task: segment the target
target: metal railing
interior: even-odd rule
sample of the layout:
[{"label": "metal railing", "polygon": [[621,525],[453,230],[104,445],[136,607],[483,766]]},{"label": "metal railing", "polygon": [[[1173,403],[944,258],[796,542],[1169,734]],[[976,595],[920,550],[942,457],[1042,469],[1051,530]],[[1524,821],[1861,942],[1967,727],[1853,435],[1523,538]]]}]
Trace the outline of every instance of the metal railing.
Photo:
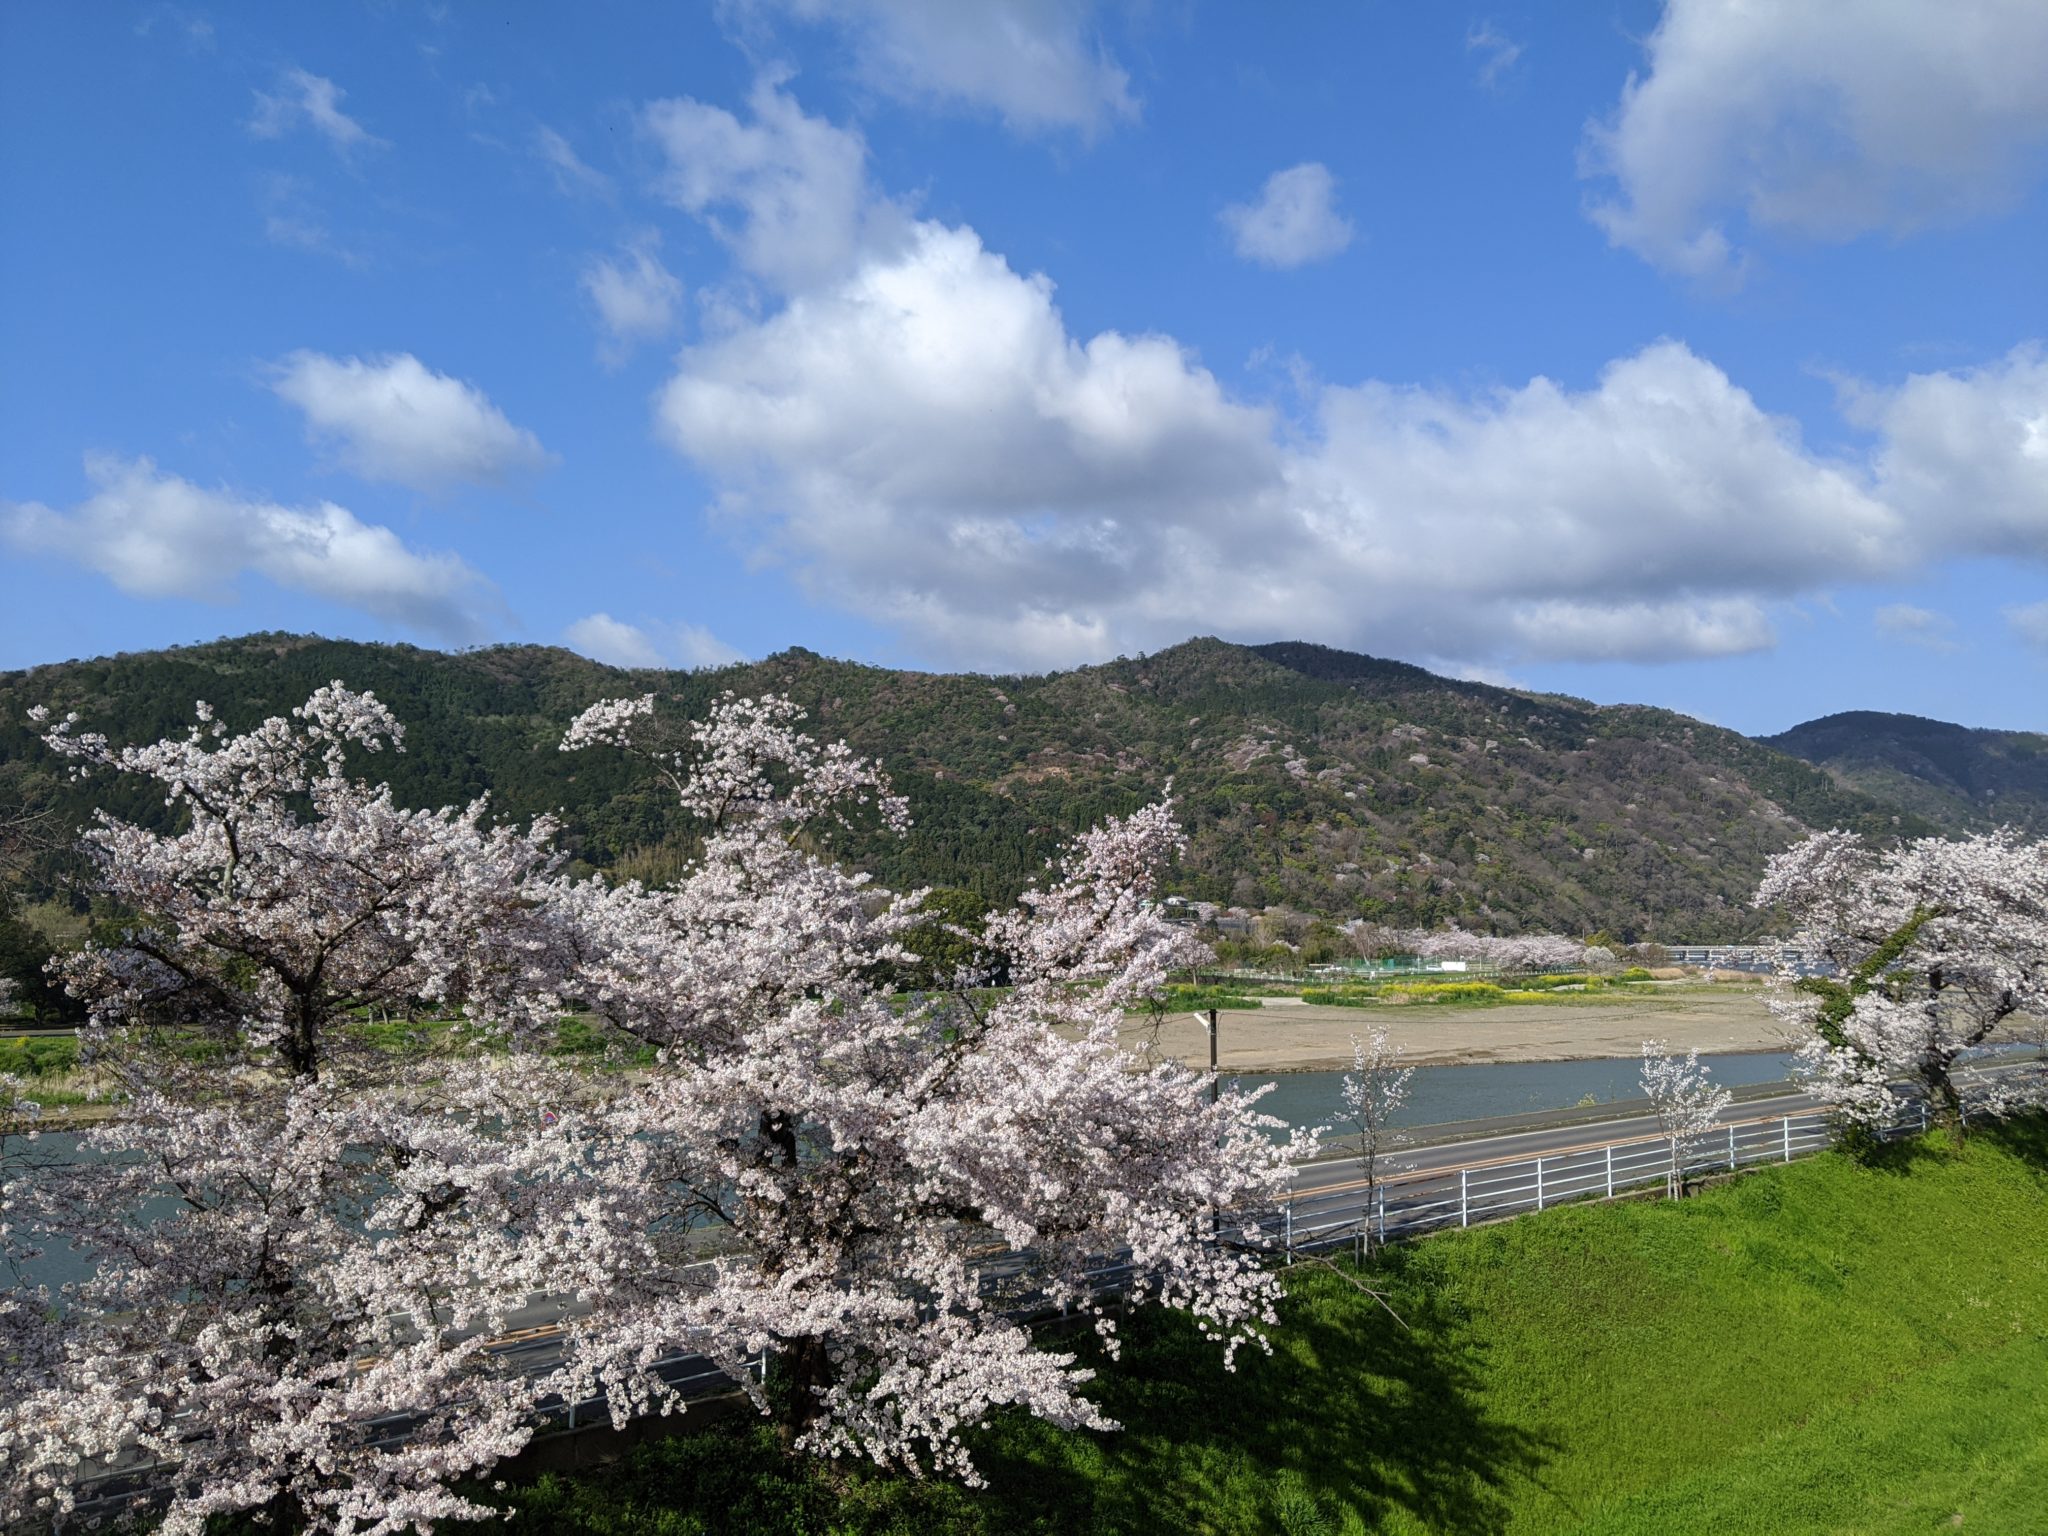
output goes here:
[{"label": "metal railing", "polygon": [[[1662,1133],[1621,1138],[1533,1154],[1487,1159],[1441,1169],[1400,1170],[1298,1194],[1260,1223],[1287,1256],[1326,1249],[1368,1235],[1374,1244],[1455,1227],[1465,1227],[1581,1200],[1609,1200],[1666,1181],[1675,1169],[1680,1180],[1762,1164],[1786,1162],[1827,1149],[1835,1140],[1834,1118],[1824,1109],[1728,1121],[1678,1142]],[[1889,1137],[1928,1129],[1927,1105],[1907,1105],[1881,1132]]]}]

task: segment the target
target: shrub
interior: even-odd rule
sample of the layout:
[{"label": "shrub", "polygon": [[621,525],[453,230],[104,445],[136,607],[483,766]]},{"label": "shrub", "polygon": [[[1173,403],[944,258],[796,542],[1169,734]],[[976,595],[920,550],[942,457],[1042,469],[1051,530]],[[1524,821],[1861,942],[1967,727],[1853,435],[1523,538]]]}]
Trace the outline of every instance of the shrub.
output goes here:
[{"label": "shrub", "polygon": [[1259,998],[1223,987],[1211,986],[1197,987],[1181,985],[1168,987],[1163,994],[1163,1005],[1168,1011],[1217,1009],[1236,1010],[1258,1009],[1261,1005]]},{"label": "shrub", "polygon": [[76,1066],[77,1052],[75,1039],[63,1037],[38,1037],[18,1036],[0,1044],[0,1072],[23,1077],[40,1078],[48,1074],[68,1072]]},{"label": "shrub", "polygon": [[1444,983],[1426,982],[1393,985],[1386,989],[1394,1001],[1429,1003],[1485,1003],[1505,1000],[1508,994],[1497,984],[1490,982],[1454,982]]}]

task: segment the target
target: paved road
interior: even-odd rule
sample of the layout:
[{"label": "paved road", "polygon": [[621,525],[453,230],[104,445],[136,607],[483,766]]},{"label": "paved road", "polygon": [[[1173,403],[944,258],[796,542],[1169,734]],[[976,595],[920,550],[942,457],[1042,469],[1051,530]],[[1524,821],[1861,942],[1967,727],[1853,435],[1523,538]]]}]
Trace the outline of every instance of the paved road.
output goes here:
[{"label": "paved road", "polygon": [[[1503,1161],[1532,1158],[1657,1133],[1657,1121],[1646,1111],[1600,1120],[1486,1134],[1381,1154],[1382,1176],[1413,1172],[1449,1170]],[[1720,1119],[1730,1121],[1813,1113],[1819,1103],[1811,1094],[1795,1091],[1732,1103]],[[1361,1171],[1357,1157],[1343,1157],[1309,1163],[1298,1171],[1294,1187],[1303,1197],[1357,1181]]]}]

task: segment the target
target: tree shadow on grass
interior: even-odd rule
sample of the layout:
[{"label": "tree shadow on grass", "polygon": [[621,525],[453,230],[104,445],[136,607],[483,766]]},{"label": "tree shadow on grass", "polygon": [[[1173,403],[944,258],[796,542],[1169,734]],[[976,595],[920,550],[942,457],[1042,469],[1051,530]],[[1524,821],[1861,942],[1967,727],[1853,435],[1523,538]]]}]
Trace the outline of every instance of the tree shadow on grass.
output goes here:
[{"label": "tree shadow on grass", "polygon": [[1003,1529],[1095,1536],[1154,1531],[1279,1531],[1294,1536],[1362,1527],[1375,1530],[1398,1511],[1426,1530],[1483,1535],[1505,1529],[1515,1487],[1535,1481],[1555,1446],[1527,1430],[1492,1419],[1481,1400],[1482,1348],[1456,1302],[1413,1282],[1404,1250],[1390,1250],[1378,1261],[1376,1279],[1399,1295],[1400,1321],[1335,1275],[1298,1267],[1272,1356],[1241,1350],[1235,1372],[1223,1369],[1220,1349],[1183,1317],[1147,1313],[1129,1321],[1124,1362],[1104,1365],[1098,1402],[1125,1429],[1096,1439],[1083,1456],[1074,1456],[1074,1440],[1037,1427],[993,1435],[981,1459],[996,1499],[1007,1507]]},{"label": "tree shadow on grass", "polygon": [[1221,1348],[1182,1315],[1141,1310],[1122,1324],[1123,1359],[1110,1362],[1089,1332],[1043,1337],[1042,1348],[1074,1352],[1101,1372],[1090,1394],[1123,1429],[1107,1433],[1065,1432],[1012,1411],[969,1438],[984,1490],[786,1457],[761,1421],[744,1415],[638,1448],[612,1466],[531,1479],[491,1501],[515,1508],[513,1533],[588,1532],[612,1536],[823,1536],[1132,1536],[1155,1532],[1275,1532],[1295,1536],[1378,1528],[1401,1514],[1411,1528],[1479,1536],[1504,1531],[1516,1492],[1537,1481],[1556,1445],[1489,1415],[1481,1395],[1484,1355],[1470,1316],[1437,1285],[1411,1250],[1389,1249],[1378,1258],[1373,1279],[1397,1299],[1399,1321],[1337,1274],[1297,1265],[1271,1354],[1242,1349],[1234,1372],[1223,1368]]},{"label": "tree shadow on grass", "polygon": [[1850,1142],[1843,1149],[1858,1165],[1875,1172],[1905,1176],[1926,1165],[1946,1161],[1955,1155],[1956,1146],[1948,1130],[1936,1129],[1894,1140]]},{"label": "tree shadow on grass", "polygon": [[2035,1112],[1995,1121],[1973,1130],[1972,1135],[2001,1148],[2011,1155],[2037,1168],[2048,1169],[2048,1114]]}]

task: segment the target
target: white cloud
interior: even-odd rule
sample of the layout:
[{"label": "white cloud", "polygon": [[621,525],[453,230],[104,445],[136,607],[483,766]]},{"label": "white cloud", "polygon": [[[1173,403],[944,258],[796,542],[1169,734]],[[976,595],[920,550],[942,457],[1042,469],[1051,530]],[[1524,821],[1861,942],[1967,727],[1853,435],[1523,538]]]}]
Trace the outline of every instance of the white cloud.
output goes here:
[{"label": "white cloud", "polygon": [[2048,653],[2048,600],[2028,605],[2007,607],[2002,612],[2009,626],[2023,642]]},{"label": "white cloud", "polygon": [[778,9],[805,21],[835,23],[852,40],[858,73],[864,84],[896,99],[916,104],[992,111],[1019,134],[1071,129],[1091,136],[1116,121],[1138,116],[1126,73],[1095,37],[1092,0],[983,0],[971,6],[952,0],[756,0],[736,7],[755,16]]},{"label": "white cloud", "polygon": [[1467,49],[1480,55],[1478,79],[1483,88],[1492,89],[1500,83],[1502,77],[1517,63],[1523,52],[1523,46],[1504,35],[1490,21],[1473,25],[1467,32],[1466,43]]},{"label": "white cloud", "polygon": [[141,39],[153,35],[159,20],[168,23],[167,32],[174,32],[183,39],[188,51],[212,53],[216,48],[215,29],[211,20],[202,14],[169,4],[159,4],[151,7],[135,25],[134,34]]},{"label": "white cloud", "polygon": [[1952,636],[1953,622],[1944,615],[1908,603],[1897,603],[1880,607],[1873,615],[1873,626],[1881,633],[1893,639],[1941,654],[1954,653],[1962,649]]},{"label": "white cloud", "polygon": [[652,102],[641,113],[642,130],[658,145],[668,164],[656,183],[663,197],[681,209],[704,220],[748,271],[789,292],[843,272],[861,250],[897,224],[894,206],[871,196],[866,174],[866,146],[859,133],[807,115],[771,75],[756,82],[749,99],[752,120],[744,123],[728,111],[685,97]]},{"label": "white cloud", "polygon": [[270,244],[329,257],[351,268],[360,269],[368,264],[363,254],[335,237],[301,177],[282,174],[265,176],[260,183],[264,218],[264,237]]},{"label": "white cloud", "polygon": [[1585,389],[1544,379],[1478,392],[1382,383],[1313,387],[1301,424],[1235,398],[1171,337],[1069,334],[1045,277],[1016,274],[969,230],[924,222],[897,249],[867,254],[850,274],[686,351],[657,405],[661,433],[721,486],[720,512],[736,532],[828,600],[907,633],[934,655],[979,666],[1058,665],[1166,644],[1193,632],[1301,636],[1397,654],[1493,665],[1548,659],[1654,659],[1762,650],[1788,605],[1840,583],[1892,578],[1951,556],[2048,551],[2041,357],[2024,348],[1992,367],[1849,391],[1878,440],[1869,453],[1830,457],[1684,344],[1664,340],[1614,361]]},{"label": "white cloud", "polygon": [[553,175],[557,188],[566,195],[586,194],[609,198],[613,190],[610,178],[583,161],[566,138],[554,129],[543,126],[534,135],[534,150]]},{"label": "white cloud", "polygon": [[1851,419],[1882,434],[1876,472],[1882,495],[1914,521],[1926,542],[1938,549],[1946,525],[1960,525],[1976,552],[2048,560],[2048,356],[2039,345],[2022,345],[1996,363],[1974,369],[1913,375],[1889,392],[1863,385],[1846,385],[1844,407]]},{"label": "white cloud", "polygon": [[288,355],[276,368],[272,388],[306,415],[309,437],[334,443],[343,464],[364,478],[400,483],[427,492],[444,490],[459,482],[488,485],[546,467],[552,460],[532,433],[516,427],[474,386],[430,370],[409,354],[343,359],[303,350]]},{"label": "white cloud", "polygon": [[583,655],[607,665],[623,668],[657,668],[664,665],[664,659],[648,635],[640,628],[613,618],[601,610],[577,620],[567,627],[565,635],[570,647]]},{"label": "white cloud", "polygon": [[1275,173],[1266,180],[1259,198],[1253,203],[1228,205],[1219,216],[1231,233],[1238,256],[1275,268],[1291,268],[1332,257],[1348,247],[1355,235],[1352,223],[1335,212],[1335,180],[1324,165],[1311,161]]},{"label": "white cloud", "polygon": [[388,527],[364,523],[332,501],[298,509],[206,489],[158,470],[152,461],[92,455],[85,462],[93,494],[66,514],[37,503],[5,505],[4,531],[16,548],[63,557],[105,575],[123,591],[145,596],[232,601],[240,574],[252,571],[284,587],[335,602],[442,639],[465,642],[482,638],[486,628],[478,610],[497,606],[487,582],[453,553],[415,553]]},{"label": "white cloud", "polygon": [[668,627],[670,652],[681,665],[692,668],[716,668],[746,660],[744,653],[724,642],[703,626],[685,623],[676,623]]},{"label": "white cloud", "polygon": [[1630,77],[1613,117],[1588,130],[1584,169],[1615,182],[1614,194],[1590,210],[1611,240],[1670,270],[1718,283],[1739,280],[1746,259],[1731,221],[1829,241],[1968,218],[2005,204],[2037,173],[2048,137],[2048,7],[2039,0],[1871,0],[1852,6],[1805,3],[1753,4],[1729,0],[1671,0],[1647,44],[1647,73]]},{"label": "white cloud", "polygon": [[675,329],[677,307],[683,294],[681,282],[658,260],[659,236],[648,231],[623,248],[617,260],[596,256],[585,264],[580,283],[596,308],[609,340],[604,351],[608,362],[618,363],[640,342],[659,339]]},{"label": "white cloud", "polygon": [[326,225],[317,220],[285,213],[272,212],[265,216],[264,233],[266,241],[273,245],[331,257],[346,266],[360,268],[364,263],[360,255],[340,245]]},{"label": "white cloud", "polygon": [[257,138],[274,139],[303,124],[325,137],[336,150],[346,155],[360,148],[377,147],[385,143],[340,109],[340,103],[346,93],[331,80],[295,67],[282,73],[276,93],[255,92],[256,110],[246,127]]},{"label": "white cloud", "polygon": [[725,666],[744,659],[742,654],[699,625],[679,623],[659,627],[662,639],[643,628],[616,619],[599,611],[573,622],[564,633],[570,646],[578,652],[603,663],[623,668],[657,668],[673,666],[692,668]]}]

